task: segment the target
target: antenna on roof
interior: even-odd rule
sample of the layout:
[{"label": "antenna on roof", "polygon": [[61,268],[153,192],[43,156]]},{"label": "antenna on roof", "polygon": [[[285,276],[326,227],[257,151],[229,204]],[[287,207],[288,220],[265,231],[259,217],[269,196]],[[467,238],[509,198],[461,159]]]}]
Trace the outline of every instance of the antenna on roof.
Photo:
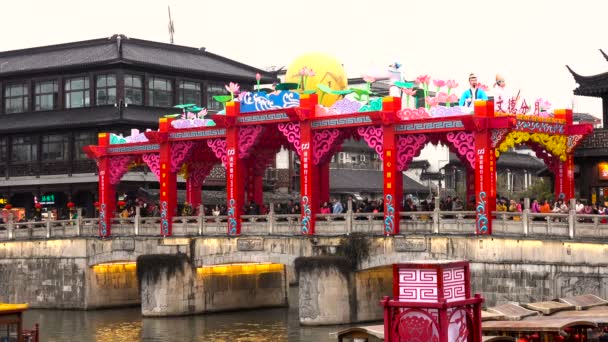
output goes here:
[{"label": "antenna on roof", "polygon": [[173,44],[174,44],[174,33],[175,31],[173,22],[171,17],[170,6],[168,6],[169,23],[168,27],[170,39],[170,43]]}]

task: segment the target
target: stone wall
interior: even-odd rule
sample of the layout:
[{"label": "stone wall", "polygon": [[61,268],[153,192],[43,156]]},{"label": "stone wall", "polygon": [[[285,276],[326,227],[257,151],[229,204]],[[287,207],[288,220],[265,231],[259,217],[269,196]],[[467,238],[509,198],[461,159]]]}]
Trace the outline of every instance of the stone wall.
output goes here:
[{"label": "stone wall", "polygon": [[86,309],[111,308],[126,306],[140,305],[141,297],[139,290],[135,263],[121,263],[117,264],[97,265],[88,268],[86,299]]},{"label": "stone wall", "polygon": [[142,312],[143,316],[171,316],[267,307],[283,307],[288,305],[287,284],[285,266],[278,264],[248,264],[214,266],[195,268],[190,264],[189,260],[184,260],[183,268],[170,273],[166,268],[161,270],[158,277],[142,276],[141,283]]},{"label": "stone wall", "polygon": [[393,291],[393,275],[392,266],[387,266],[361,271],[355,273],[356,299],[356,322],[361,322],[379,320],[383,320],[383,309],[379,304],[380,300],[385,296],[392,297]]},{"label": "stone wall", "polygon": [[32,308],[85,309],[87,261],[86,263],[86,240],[51,240],[49,241],[29,241],[0,243],[0,302],[15,303],[29,303]]},{"label": "stone wall", "polygon": [[345,273],[337,267],[331,264],[327,264],[322,267],[318,267],[313,269],[299,269],[299,310],[300,324],[305,325],[328,325],[341,324],[353,322],[353,314],[351,310],[353,307],[351,302],[354,295],[352,285],[351,276]]}]

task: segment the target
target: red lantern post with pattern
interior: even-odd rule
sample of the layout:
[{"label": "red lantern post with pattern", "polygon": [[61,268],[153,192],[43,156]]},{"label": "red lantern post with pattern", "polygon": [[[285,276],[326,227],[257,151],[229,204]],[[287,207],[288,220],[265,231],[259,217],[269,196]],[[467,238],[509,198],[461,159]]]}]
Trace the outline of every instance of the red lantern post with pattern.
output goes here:
[{"label": "red lantern post with pattern", "polygon": [[172,221],[175,214],[177,202],[177,172],[173,172],[171,167],[172,163],[171,146],[168,139],[168,132],[170,131],[172,118],[161,118],[159,122],[160,140],[159,144],[160,150],[160,202],[161,226],[160,233],[163,236],[172,236]]},{"label": "red lantern post with pattern", "polygon": [[475,101],[475,110],[474,117],[477,128],[475,131],[475,198],[476,223],[476,234],[483,235],[491,235],[492,231],[492,213],[496,207],[496,160],[495,149],[492,147],[490,119],[494,117],[494,105],[493,101],[480,101]]},{"label": "red lantern post with pattern", "polygon": [[[111,174],[110,157],[106,155],[103,155],[98,157],[98,174],[99,209],[99,233],[100,237],[109,237],[111,234],[111,223],[116,207],[116,196],[115,187],[111,180]],[[106,149],[109,145],[109,133],[98,133],[98,146]]]},{"label": "red lantern post with pattern", "polygon": [[393,300],[386,297],[380,302],[384,309],[384,337],[386,342],[411,341],[436,341],[440,342],[457,341],[481,341],[481,305],[484,299],[479,295],[471,296],[469,263],[465,261],[426,261],[393,265]]},{"label": "red lantern post with pattern", "polygon": [[300,134],[301,144],[300,167],[301,189],[301,233],[304,235],[313,235],[315,231],[315,219],[319,209],[319,183],[318,168],[314,163],[313,156],[315,148],[311,120],[315,115],[315,109],[318,100],[316,94],[302,94],[300,101],[300,106],[298,115],[300,116]]},{"label": "red lantern post with pattern", "polygon": [[227,197],[228,235],[240,235],[241,227],[241,213],[244,203],[244,173],[246,172],[244,163],[239,154],[239,128],[236,124],[237,118],[240,112],[240,102],[227,102],[226,107],[226,167]]},{"label": "red lantern post with pattern", "polygon": [[395,124],[396,113],[400,108],[402,99],[394,97],[385,97],[382,102],[383,156],[383,165],[384,189],[383,193],[384,205],[384,235],[392,235],[399,234],[400,209],[403,193],[403,177],[398,167],[395,131]]}]

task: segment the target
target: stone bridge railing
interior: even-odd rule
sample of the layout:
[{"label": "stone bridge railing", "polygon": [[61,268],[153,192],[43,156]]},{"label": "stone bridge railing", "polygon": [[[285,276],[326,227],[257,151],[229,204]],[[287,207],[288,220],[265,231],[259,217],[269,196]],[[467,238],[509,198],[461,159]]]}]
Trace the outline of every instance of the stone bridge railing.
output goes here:
[{"label": "stone bridge railing", "polygon": [[[598,215],[577,215],[573,210],[566,214],[533,214],[527,209],[522,212],[493,212],[494,220],[493,235],[500,236],[544,238],[557,239],[608,239],[608,216]],[[0,241],[80,237],[98,237],[99,218],[81,218],[79,214],[77,219],[16,222],[9,221],[0,225]],[[444,211],[437,210],[426,212],[400,212],[400,235],[427,235],[440,234],[475,235],[475,211]],[[350,210],[343,214],[317,214],[316,236],[338,236],[353,233],[362,233],[372,235],[384,235],[383,213],[357,213]],[[243,215],[242,230],[241,236],[300,236],[301,223],[299,214],[276,214],[272,211],[267,215]],[[173,236],[183,237],[206,236],[225,236],[227,232],[227,216],[201,216],[173,217]],[[130,218],[114,218],[112,222],[112,236],[160,236],[160,217],[142,217],[137,214]]]}]

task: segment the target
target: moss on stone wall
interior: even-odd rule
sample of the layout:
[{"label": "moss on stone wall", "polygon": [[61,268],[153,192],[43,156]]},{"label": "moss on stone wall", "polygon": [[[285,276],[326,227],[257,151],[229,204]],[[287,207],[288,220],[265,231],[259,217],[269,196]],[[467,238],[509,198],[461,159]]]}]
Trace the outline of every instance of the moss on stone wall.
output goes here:
[{"label": "moss on stone wall", "polygon": [[161,275],[164,271],[167,279],[175,275],[178,271],[183,274],[186,263],[188,263],[188,255],[181,253],[176,254],[160,254],[142,255],[138,257],[136,261],[137,267],[137,276],[140,286],[142,279],[147,279],[157,283]]},{"label": "moss on stone wall", "polygon": [[348,279],[349,274],[353,271],[353,266],[351,261],[345,257],[341,256],[316,256],[314,257],[299,257],[295,259],[295,266],[296,272],[300,273],[302,271],[310,271],[314,270],[317,271],[323,269],[331,268],[335,268],[338,270]]}]

